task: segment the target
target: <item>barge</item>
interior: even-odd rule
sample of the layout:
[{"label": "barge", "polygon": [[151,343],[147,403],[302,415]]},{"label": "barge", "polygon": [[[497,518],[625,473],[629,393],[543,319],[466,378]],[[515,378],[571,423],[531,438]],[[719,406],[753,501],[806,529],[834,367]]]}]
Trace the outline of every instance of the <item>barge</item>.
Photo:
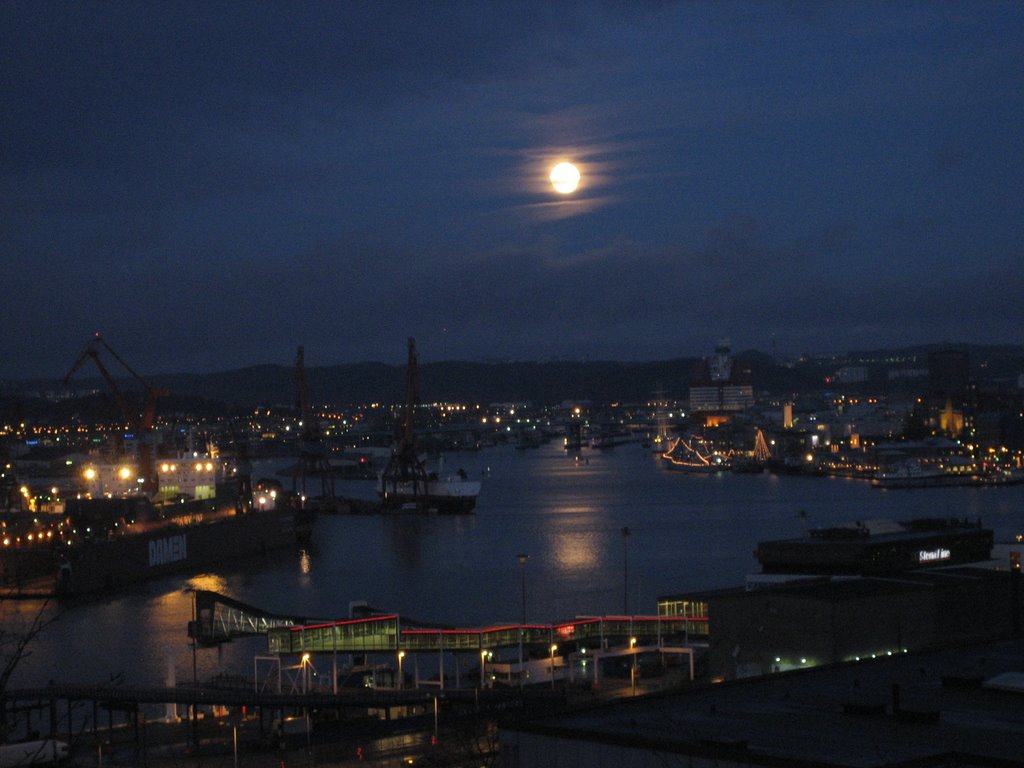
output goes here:
[{"label": "barge", "polygon": [[173,573],[193,573],[228,560],[261,555],[299,543],[311,534],[312,520],[303,512],[287,507],[241,511],[209,501],[177,505],[167,508],[153,507],[145,497],[89,500],[69,505],[67,513],[45,527],[46,540],[42,545],[37,531],[33,544],[23,541],[6,546],[0,558],[0,585],[8,596],[80,595],[110,590]]}]

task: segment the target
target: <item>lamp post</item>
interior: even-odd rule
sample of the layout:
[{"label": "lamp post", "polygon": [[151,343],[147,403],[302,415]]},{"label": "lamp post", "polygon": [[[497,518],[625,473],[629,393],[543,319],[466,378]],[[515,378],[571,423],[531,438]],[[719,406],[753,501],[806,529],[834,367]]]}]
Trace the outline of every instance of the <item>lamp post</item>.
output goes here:
[{"label": "lamp post", "polygon": [[481,691],[485,686],[485,665],[487,654],[487,649],[482,649],[480,653],[480,685]]},{"label": "lamp post", "polygon": [[303,694],[307,694],[309,685],[309,671],[308,673],[311,658],[309,653],[304,653],[301,659],[302,682]]},{"label": "lamp post", "polygon": [[632,655],[631,676],[631,687],[632,695],[636,696],[636,651],[635,649],[637,641],[635,637],[630,639],[630,648]]},{"label": "lamp post", "polygon": [[[303,695],[308,694],[309,680],[310,654],[305,652],[301,658],[302,681],[303,687]],[[303,711],[306,728],[307,754],[311,754],[311,722],[308,704],[303,707]]]},{"label": "lamp post", "polygon": [[397,655],[398,667],[398,675],[397,688],[402,689],[404,686],[404,680],[402,668],[403,664],[402,665],[405,654],[405,651],[399,651]]},{"label": "lamp post", "polygon": [[553,690],[555,686],[554,654],[557,649],[557,644],[551,644],[550,649],[550,663],[551,685]]},{"label": "lamp post", "polygon": [[622,527],[624,561],[624,615],[629,616],[628,603],[628,543],[631,533],[629,527]]}]

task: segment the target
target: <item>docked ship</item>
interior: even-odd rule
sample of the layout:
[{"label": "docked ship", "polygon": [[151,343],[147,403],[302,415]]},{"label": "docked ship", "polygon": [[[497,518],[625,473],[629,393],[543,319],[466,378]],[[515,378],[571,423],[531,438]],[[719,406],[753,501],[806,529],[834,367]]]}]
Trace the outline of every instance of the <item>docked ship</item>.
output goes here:
[{"label": "docked ship", "polygon": [[132,583],[173,573],[193,572],[228,560],[260,555],[296,544],[307,536],[302,515],[287,506],[242,511],[208,504],[206,508],[194,509],[173,515],[160,514],[148,520],[137,519],[124,525],[118,520],[106,528],[105,535],[74,540],[56,551],[58,559],[56,591],[61,594],[80,594],[112,589]]},{"label": "docked ship", "polygon": [[[260,493],[253,504],[251,486],[239,482],[239,494],[213,495],[213,462],[189,462],[188,472],[210,482],[211,495],[196,499],[174,485],[173,477],[184,477],[174,461],[160,467],[169,481],[160,498],[137,493],[85,495],[67,497],[59,512],[13,514],[4,518],[0,572],[0,587],[7,596],[79,595],[109,590],[172,573],[192,573],[231,559],[263,555],[309,538],[313,520],[304,511],[288,505],[287,500]],[[89,467],[87,476],[97,483],[110,474],[105,466]]]},{"label": "docked ship", "polygon": [[697,436],[690,435],[676,438],[662,456],[668,468],[675,470],[696,473],[711,473],[729,470],[732,460],[732,452],[724,453],[716,449]]},{"label": "docked ship", "polygon": [[378,492],[383,508],[392,511],[420,511],[444,513],[470,513],[474,511],[481,486],[480,481],[471,481],[460,475],[440,479],[436,473],[426,473],[422,474],[418,473],[407,478],[381,476]]},{"label": "docked ship", "polygon": [[949,472],[939,467],[926,467],[914,459],[906,459],[879,470],[871,477],[871,485],[876,488],[899,489],[941,487],[969,485],[978,483],[977,477],[971,474],[960,474]]},{"label": "docked ship", "polygon": [[414,338],[409,338],[404,419],[388,464],[379,476],[377,492],[383,508],[388,511],[434,512],[443,513],[469,513],[474,510],[481,487],[480,481],[471,481],[461,469],[454,477],[442,477],[439,473],[428,472],[425,463],[417,454],[414,430],[414,411],[418,400],[417,383],[418,358]]},{"label": "docked ship", "polygon": [[[0,516],[0,594],[7,596],[46,596],[54,594],[81,594],[110,589],[175,572],[192,572],[236,558],[262,554],[292,545],[311,534],[314,517],[291,497],[271,491],[254,496],[250,466],[242,456],[230,472],[212,444],[203,452],[190,450],[156,460],[152,436],[157,399],[170,393],[150,386],[96,333],[68,372],[64,383],[88,360],[94,361],[114,395],[133,436],[115,460],[82,457],[80,475],[60,478],[66,488],[62,493],[55,484],[46,498],[25,488],[17,510]],[[100,358],[110,354],[142,388],[144,405],[137,411]],[[78,473],[77,458],[66,462]]]},{"label": "docked ship", "polygon": [[590,448],[600,450],[612,448],[618,445],[640,442],[640,437],[625,430],[607,429],[598,429],[593,432],[590,438]]},{"label": "docked ship", "polygon": [[765,574],[876,575],[896,573],[923,568],[971,563],[990,559],[993,546],[993,531],[982,527],[980,521],[937,518],[924,518],[900,523],[889,520],[870,520],[837,527],[810,530],[810,535],[802,538],[767,541],[758,544],[755,554]]}]

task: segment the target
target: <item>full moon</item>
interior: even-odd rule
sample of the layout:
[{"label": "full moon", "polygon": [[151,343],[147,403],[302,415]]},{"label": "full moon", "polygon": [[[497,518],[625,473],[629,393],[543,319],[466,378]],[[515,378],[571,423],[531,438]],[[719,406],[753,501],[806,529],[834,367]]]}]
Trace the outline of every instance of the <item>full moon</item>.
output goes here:
[{"label": "full moon", "polygon": [[561,162],[554,167],[550,174],[550,180],[554,189],[558,192],[564,194],[568,194],[573,192],[577,189],[580,179],[580,172],[571,162]]}]

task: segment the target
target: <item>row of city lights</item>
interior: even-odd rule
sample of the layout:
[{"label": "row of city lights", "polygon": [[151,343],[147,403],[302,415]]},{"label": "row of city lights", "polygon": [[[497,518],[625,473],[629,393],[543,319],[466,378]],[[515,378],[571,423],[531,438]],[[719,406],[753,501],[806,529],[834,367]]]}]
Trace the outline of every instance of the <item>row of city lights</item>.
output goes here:
[{"label": "row of city lights", "polygon": [[[38,534],[28,533],[25,538],[28,543],[43,543],[52,539],[53,534],[52,530],[38,532]],[[21,536],[15,536],[13,540],[8,534],[2,540],[3,547],[9,547],[12,543],[19,544],[23,541]]]}]

